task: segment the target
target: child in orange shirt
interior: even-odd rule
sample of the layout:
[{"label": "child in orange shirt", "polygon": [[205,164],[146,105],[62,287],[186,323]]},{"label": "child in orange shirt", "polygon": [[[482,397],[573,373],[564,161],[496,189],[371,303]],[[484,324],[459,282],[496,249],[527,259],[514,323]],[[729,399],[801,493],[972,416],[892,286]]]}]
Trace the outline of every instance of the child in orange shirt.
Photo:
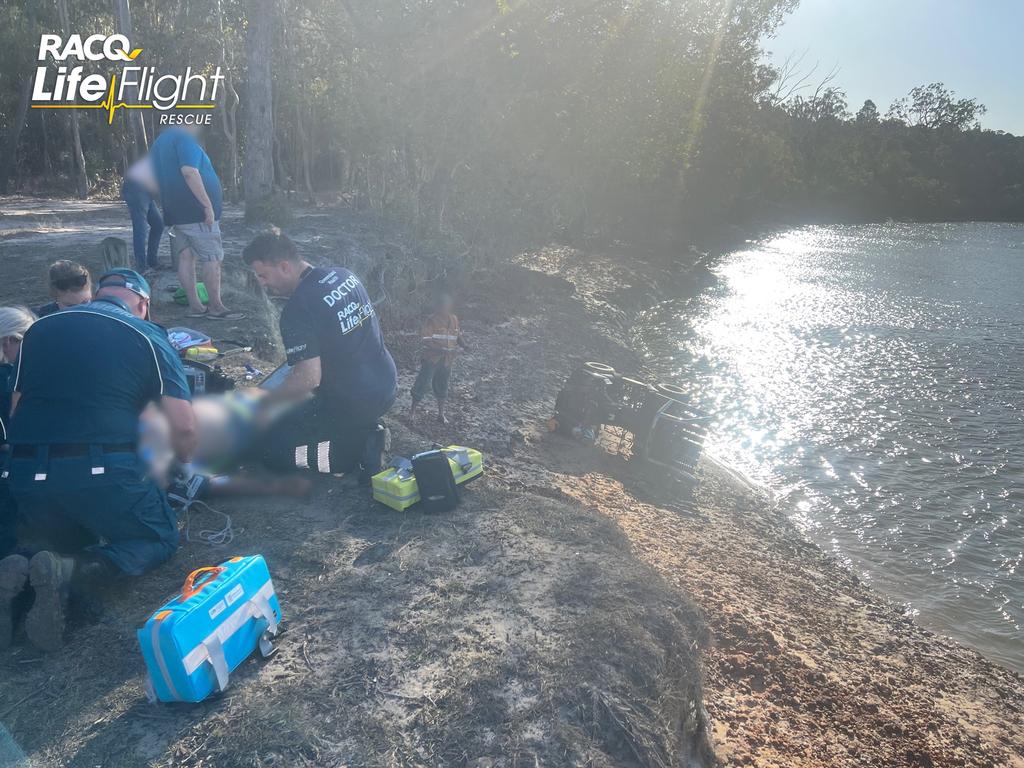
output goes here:
[{"label": "child in orange shirt", "polygon": [[458,317],[453,313],[454,301],[450,293],[440,295],[436,310],[426,321],[421,330],[421,336],[424,346],[420,370],[412,389],[412,404],[410,414],[415,416],[418,405],[432,387],[438,406],[438,418],[442,424],[446,424],[445,405],[452,366],[459,347],[465,349],[466,345],[460,331]]}]

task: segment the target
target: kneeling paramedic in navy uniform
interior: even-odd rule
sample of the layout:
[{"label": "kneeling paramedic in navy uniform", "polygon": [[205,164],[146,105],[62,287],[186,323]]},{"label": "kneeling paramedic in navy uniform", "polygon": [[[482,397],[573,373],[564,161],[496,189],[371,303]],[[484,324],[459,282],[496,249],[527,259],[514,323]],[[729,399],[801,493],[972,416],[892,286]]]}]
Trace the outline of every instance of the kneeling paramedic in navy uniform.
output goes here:
[{"label": "kneeling paramedic in navy uniform", "polygon": [[[116,575],[138,576],[168,559],[178,547],[177,520],[163,492],[146,474],[136,450],[140,414],[149,402],[158,402],[170,425],[177,458],[187,462],[195,446],[196,429],[184,369],[161,328],[149,321],[150,285],[133,270],[116,269],[100,278],[95,300],[37,320],[24,336],[13,396],[13,414],[9,427],[10,450],[3,470],[17,505],[19,548],[33,554],[30,561],[20,553],[0,561],[3,585],[13,585],[19,572],[30,583],[35,596],[25,620],[29,641],[45,651],[61,647],[68,588],[89,589]],[[0,595],[0,609],[11,626],[11,588]]]},{"label": "kneeling paramedic in navy uniform", "polygon": [[382,455],[387,449],[388,431],[378,420],[396,401],[397,377],[394,361],[385,345],[376,313],[365,287],[353,273],[342,267],[314,267],[300,258],[295,245],[289,238],[276,230],[256,237],[243,251],[243,258],[270,295],[290,297],[280,316],[280,329],[291,371],[281,384],[266,399],[267,403],[298,402],[268,433],[270,441],[260,458],[275,469],[295,468],[335,474],[359,469],[364,482],[381,469]]}]

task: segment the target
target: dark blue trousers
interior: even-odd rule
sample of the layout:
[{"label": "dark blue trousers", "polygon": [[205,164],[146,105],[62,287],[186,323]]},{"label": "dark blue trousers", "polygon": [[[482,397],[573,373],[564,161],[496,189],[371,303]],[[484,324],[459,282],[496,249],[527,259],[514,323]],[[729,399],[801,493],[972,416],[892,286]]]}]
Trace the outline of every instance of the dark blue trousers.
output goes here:
[{"label": "dark blue trousers", "polygon": [[443,358],[435,361],[424,358],[421,363],[421,367],[411,391],[412,400],[417,403],[423,399],[431,388],[438,400],[444,400],[447,396],[451,371],[451,367]]},{"label": "dark blue trousers", "polygon": [[378,456],[382,447],[375,442],[379,419],[395,404],[396,392],[362,398],[357,402],[333,402],[320,393],[296,405],[280,416],[262,438],[253,444],[251,458],[258,460],[275,471],[307,470],[324,473],[350,472],[360,465],[366,467],[372,462],[374,450]]},{"label": "dark blue trousers", "polygon": [[[42,462],[37,458],[11,458],[9,464],[9,489],[17,506],[18,548],[22,551],[36,551],[46,549],[68,555],[86,552],[104,557],[126,575],[140,575],[168,559],[177,549],[178,534],[176,517],[163,492],[145,476],[144,467],[134,453],[103,454],[99,461],[86,457],[57,458]],[[94,471],[98,463],[102,465],[102,473]]]},{"label": "dark blue trousers", "polygon": [[158,264],[158,250],[164,227],[163,219],[153,198],[142,185],[128,178],[123,184],[122,194],[130,213],[133,231],[133,250],[138,272],[143,272],[148,268],[155,268]]},{"label": "dark blue trousers", "polygon": [[[8,482],[4,479],[0,479],[0,560],[8,555],[15,553],[17,543],[16,530],[17,520],[16,511],[17,507],[11,494]],[[4,460],[0,459],[0,464]]]}]

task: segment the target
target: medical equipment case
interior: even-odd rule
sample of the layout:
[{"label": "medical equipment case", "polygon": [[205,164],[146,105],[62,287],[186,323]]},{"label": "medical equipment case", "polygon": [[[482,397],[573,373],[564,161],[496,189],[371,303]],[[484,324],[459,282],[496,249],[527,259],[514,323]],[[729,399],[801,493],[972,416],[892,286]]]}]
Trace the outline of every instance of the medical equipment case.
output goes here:
[{"label": "medical equipment case", "polygon": [[[412,468],[412,461],[399,457],[395,457],[388,468],[372,477],[373,498],[397,511],[403,511],[420,501],[419,489]],[[462,446],[453,445],[440,449],[448,458],[456,484],[461,485],[481,475],[483,471],[484,456],[480,451]]]},{"label": "medical equipment case", "polygon": [[230,673],[257,649],[265,657],[274,651],[270,638],[276,634],[281,618],[280,606],[264,557],[254,556],[234,557],[220,565],[196,569],[186,578],[181,592],[157,610],[137,632],[140,647],[148,670],[147,695],[150,701],[173,702],[198,702],[227,687]]}]

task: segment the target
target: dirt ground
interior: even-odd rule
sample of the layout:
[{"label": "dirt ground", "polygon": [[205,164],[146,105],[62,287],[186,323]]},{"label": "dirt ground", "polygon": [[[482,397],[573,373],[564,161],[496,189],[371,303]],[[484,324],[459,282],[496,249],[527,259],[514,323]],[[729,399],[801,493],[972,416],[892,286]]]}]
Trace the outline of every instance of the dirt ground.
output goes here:
[{"label": "dirt ground", "polygon": [[[705,672],[704,694],[717,758],[725,765],[787,768],[828,766],[1024,766],[1024,682],[1018,674],[991,663],[972,650],[917,626],[906,614],[798,534],[788,519],[758,490],[723,466],[704,460],[699,484],[692,497],[625,462],[610,440],[595,448],[569,447],[543,433],[539,423],[557,388],[556,376],[551,389],[528,410],[526,449],[508,460],[506,478],[528,491],[559,494],[603,513],[620,526],[638,560],[647,563],[702,610],[712,638],[702,655]],[[553,281],[547,297],[531,280],[527,295],[538,296],[536,315],[522,324],[533,332],[506,356],[536,363],[542,371],[556,372],[568,353],[585,351],[628,370],[631,354],[606,340],[628,337],[629,309],[645,306],[641,297],[654,295],[651,284],[686,286],[686,279],[663,271],[645,272],[621,257],[551,248],[524,261]],[[574,318],[581,309],[590,316],[589,324]],[[565,283],[574,289],[571,301],[565,301]],[[489,307],[500,306],[494,292]]]},{"label": "dirt ground", "polygon": [[[403,414],[416,364],[413,337],[394,319],[386,328],[401,371],[403,395],[390,420],[400,454],[437,442],[474,445],[487,453],[487,471],[451,515],[397,514],[374,504],[366,493],[329,479],[318,481],[309,503],[262,499],[217,504],[233,518],[235,539],[224,548],[192,540],[160,571],[122,586],[107,601],[101,622],[79,626],[63,651],[44,657],[23,644],[0,656],[0,764],[100,766],[168,765],[681,766],[706,764],[780,766],[1024,766],[1024,686],[1020,677],[924,630],[799,536],[769,500],[724,468],[705,460],[696,493],[629,464],[610,441],[588,447],[549,435],[543,427],[561,381],[577,360],[599,358],[626,370],[638,362],[621,343],[632,311],[658,286],[687,291],[688,277],[596,254],[552,248],[498,272],[475,275],[462,295],[460,316],[472,348],[456,364],[449,427]],[[275,657],[241,667],[225,695],[194,706],[147,705],[134,631],[193,567],[256,551],[266,556],[282,601],[286,625]],[[47,262],[63,256],[90,259],[99,238],[128,235],[117,206],[27,202],[0,199],[0,302],[45,300],[41,278]],[[292,230],[314,260],[336,261],[371,270],[384,244],[345,213],[299,218]],[[257,346],[260,367],[272,346],[271,311],[249,293],[236,260],[248,234],[233,211],[224,222],[231,271],[227,302],[250,313],[245,322],[205,330]],[[162,302],[157,319],[171,326],[182,313]]]}]

